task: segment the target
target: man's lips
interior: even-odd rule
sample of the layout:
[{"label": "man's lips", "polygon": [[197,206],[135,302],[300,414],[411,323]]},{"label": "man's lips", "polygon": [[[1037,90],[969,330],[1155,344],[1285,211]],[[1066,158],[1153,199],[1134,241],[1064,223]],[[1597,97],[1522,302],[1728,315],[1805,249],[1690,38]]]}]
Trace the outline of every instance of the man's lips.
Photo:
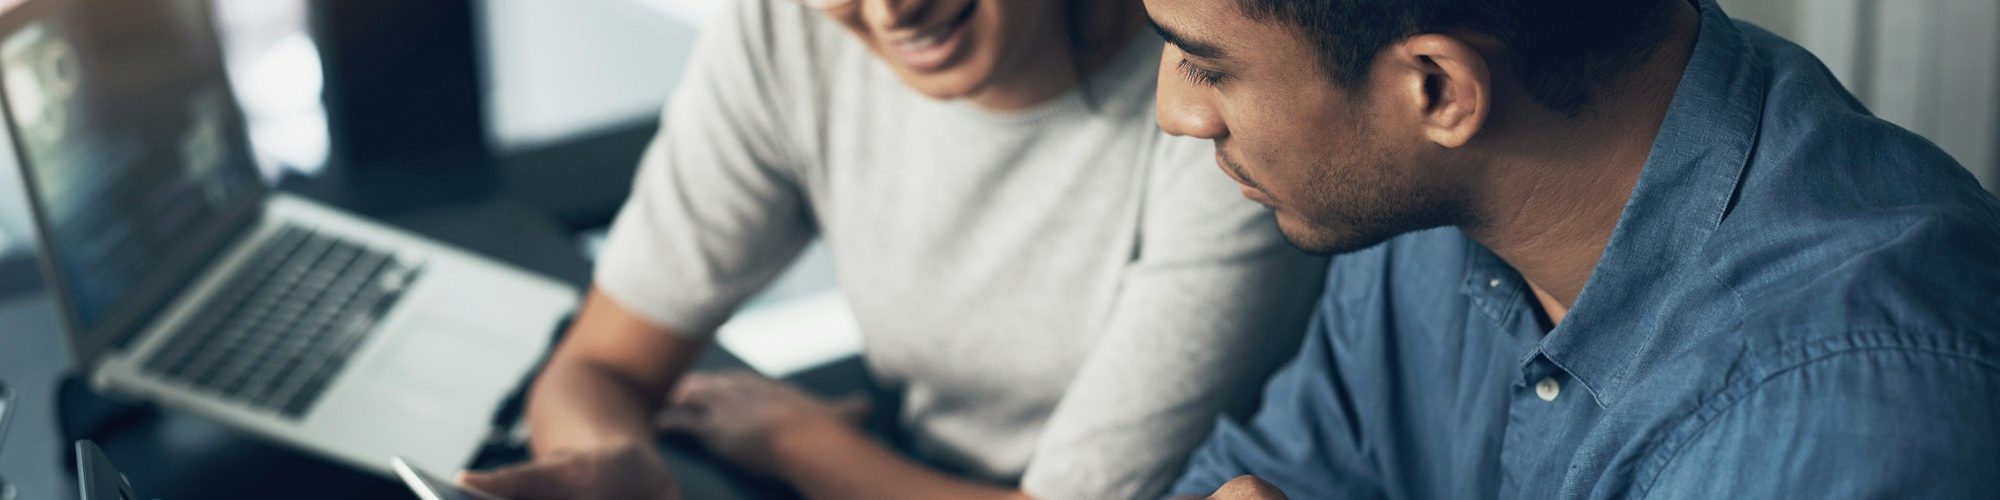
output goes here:
[{"label": "man's lips", "polygon": [[1233,168],[1219,151],[1216,155],[1216,164],[1226,175],[1239,185],[1239,190],[1244,197],[1254,202],[1270,207],[1274,206],[1268,194],[1256,187],[1238,174],[1237,169]]},{"label": "man's lips", "polygon": [[1273,202],[1269,199],[1265,193],[1249,186],[1239,184],[1239,189],[1242,196],[1252,201],[1268,207],[1274,207]]}]

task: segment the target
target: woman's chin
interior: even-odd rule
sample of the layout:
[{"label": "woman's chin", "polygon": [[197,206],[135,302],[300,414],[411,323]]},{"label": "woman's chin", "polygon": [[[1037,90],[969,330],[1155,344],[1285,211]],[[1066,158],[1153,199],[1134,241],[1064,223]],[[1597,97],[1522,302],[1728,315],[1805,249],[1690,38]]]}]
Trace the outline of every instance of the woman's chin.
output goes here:
[{"label": "woman's chin", "polygon": [[961,71],[921,74],[898,71],[906,85],[919,93],[938,100],[951,100],[971,97],[985,80],[969,71]]}]

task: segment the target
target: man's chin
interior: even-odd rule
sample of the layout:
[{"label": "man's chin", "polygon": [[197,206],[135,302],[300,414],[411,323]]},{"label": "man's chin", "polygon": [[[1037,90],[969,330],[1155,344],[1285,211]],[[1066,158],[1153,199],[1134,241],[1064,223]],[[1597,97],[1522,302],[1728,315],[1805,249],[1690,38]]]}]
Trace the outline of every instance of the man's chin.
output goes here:
[{"label": "man's chin", "polygon": [[1316,224],[1302,220],[1292,214],[1280,211],[1276,215],[1281,232],[1292,245],[1304,252],[1316,255],[1339,255],[1362,250],[1380,244],[1396,235],[1392,232],[1359,230],[1359,227],[1348,225]]}]

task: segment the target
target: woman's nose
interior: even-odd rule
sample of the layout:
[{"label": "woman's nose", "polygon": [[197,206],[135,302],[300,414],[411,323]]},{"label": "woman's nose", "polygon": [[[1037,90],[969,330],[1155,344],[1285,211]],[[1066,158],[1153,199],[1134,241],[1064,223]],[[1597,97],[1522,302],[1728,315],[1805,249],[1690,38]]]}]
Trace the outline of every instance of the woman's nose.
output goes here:
[{"label": "woman's nose", "polygon": [[880,31],[887,31],[908,25],[915,21],[912,16],[919,14],[926,4],[934,0],[857,0],[862,2],[863,20],[873,29]]}]

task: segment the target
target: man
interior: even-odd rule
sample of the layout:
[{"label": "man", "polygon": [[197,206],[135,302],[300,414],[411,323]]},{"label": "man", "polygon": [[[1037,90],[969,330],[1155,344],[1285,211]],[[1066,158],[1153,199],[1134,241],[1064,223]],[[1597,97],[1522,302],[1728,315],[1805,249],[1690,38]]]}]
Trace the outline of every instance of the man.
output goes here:
[{"label": "man", "polygon": [[1687,498],[1970,497],[2000,490],[2000,206],[1945,154],[1917,136],[1872,117],[1804,50],[1756,27],[1733,22],[1710,0],[1427,0],[1146,0],[1149,13],[1166,40],[1157,110],[1167,132],[1215,140],[1219,162],[1249,197],[1271,207],[1289,240],[1309,250],[1338,253],[1302,353],[1266,387],[1265,406],[1250,422],[1221,422],[1173,492],[1234,498]]}]

